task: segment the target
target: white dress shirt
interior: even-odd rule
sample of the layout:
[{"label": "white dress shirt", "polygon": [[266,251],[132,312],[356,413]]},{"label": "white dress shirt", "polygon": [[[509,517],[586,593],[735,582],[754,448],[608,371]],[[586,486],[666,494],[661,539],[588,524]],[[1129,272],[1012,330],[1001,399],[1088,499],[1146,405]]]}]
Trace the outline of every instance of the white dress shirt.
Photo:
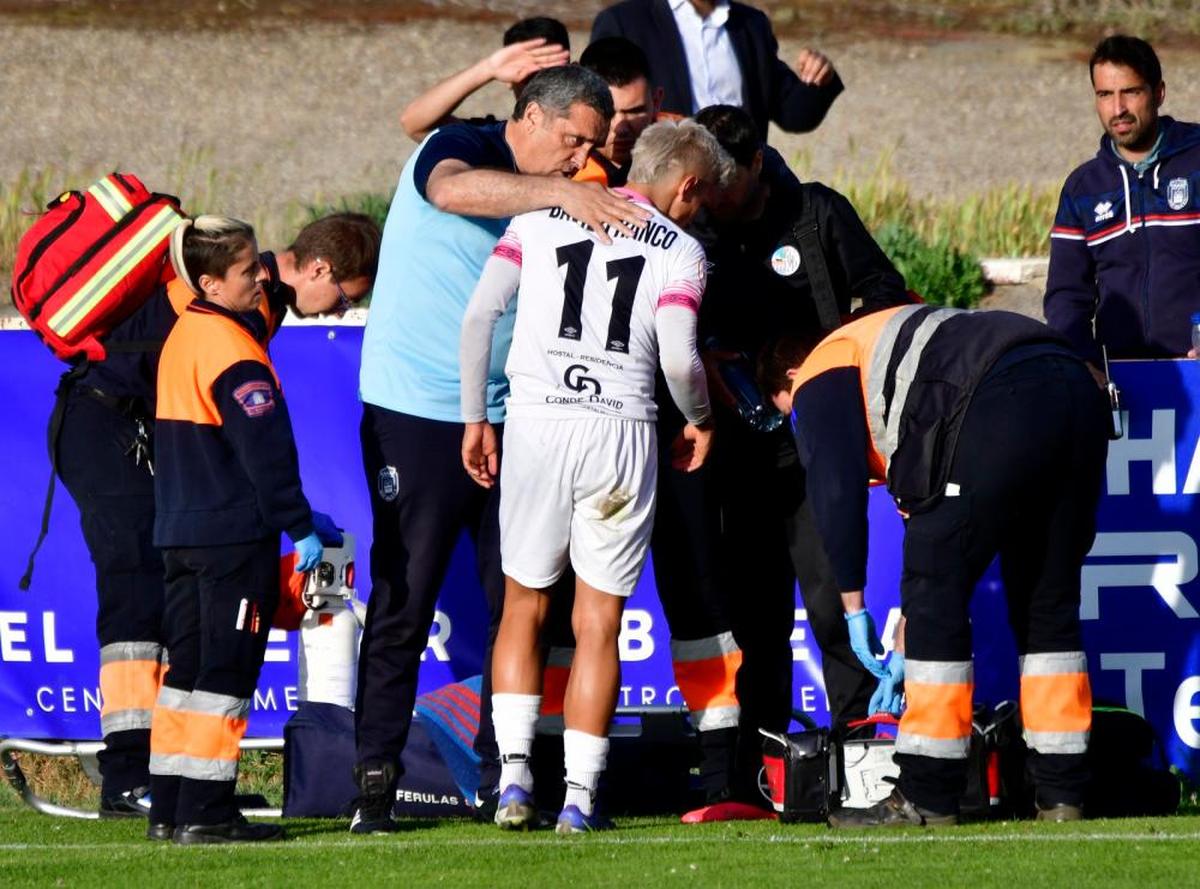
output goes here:
[{"label": "white dress shirt", "polygon": [[720,2],[707,18],[702,18],[689,0],[668,0],[683,43],[694,100],[693,113],[714,104],[726,104],[740,107],[744,104],[742,72],[731,40],[726,28],[730,10],[728,2]]}]

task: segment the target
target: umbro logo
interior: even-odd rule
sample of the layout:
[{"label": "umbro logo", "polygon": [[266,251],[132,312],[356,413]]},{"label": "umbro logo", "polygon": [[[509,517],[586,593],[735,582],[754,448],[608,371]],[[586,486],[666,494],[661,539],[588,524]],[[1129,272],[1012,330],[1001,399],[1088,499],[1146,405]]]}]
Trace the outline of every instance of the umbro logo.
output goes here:
[{"label": "umbro logo", "polygon": [[1102,201],[1095,206],[1094,210],[1096,223],[1111,219],[1114,215],[1112,201]]}]

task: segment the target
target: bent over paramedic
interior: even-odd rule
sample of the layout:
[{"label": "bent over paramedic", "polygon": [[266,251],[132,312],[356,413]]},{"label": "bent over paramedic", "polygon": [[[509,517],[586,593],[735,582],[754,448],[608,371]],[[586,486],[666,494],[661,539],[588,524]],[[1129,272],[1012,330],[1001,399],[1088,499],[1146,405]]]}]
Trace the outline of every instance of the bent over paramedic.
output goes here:
[{"label": "bent over paramedic", "polygon": [[973,681],[970,599],[977,581],[998,552],[1020,664],[1020,705],[1040,819],[1073,820],[1080,818],[1092,701],[1079,623],[1081,564],[1092,543],[1109,430],[1106,401],[1084,365],[1049,327],[1021,315],[909,306],[879,311],[836,330],[811,349],[792,340],[771,346],[760,366],[763,385],[781,411],[791,414],[798,453],[808,472],[808,493],[843,599],[851,636],[865,663],[880,648],[878,638],[866,639],[867,481],[883,479],[906,519],[901,587],[905,653],[894,653],[879,689],[880,708],[896,710],[896,686],[904,682],[908,698],[895,746],[900,773],[895,791],[870,809],[844,809],[829,819],[837,827],[955,823],[964,786],[971,730]]}]

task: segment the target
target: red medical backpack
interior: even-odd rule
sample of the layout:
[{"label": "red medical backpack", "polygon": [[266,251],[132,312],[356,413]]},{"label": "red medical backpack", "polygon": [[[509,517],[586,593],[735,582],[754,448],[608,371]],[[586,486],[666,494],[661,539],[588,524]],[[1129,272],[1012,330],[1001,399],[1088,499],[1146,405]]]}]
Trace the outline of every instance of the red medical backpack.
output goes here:
[{"label": "red medical backpack", "polygon": [[144,303],[159,283],[174,276],[167,258],[170,234],[184,218],[177,198],[150,192],[135,175],[115,172],[93,183],[86,191],[67,191],[48,205],[47,210],[19,242],[13,274],[13,305],[59,358],[70,362],[81,357],[96,361],[106,357],[102,338]]}]

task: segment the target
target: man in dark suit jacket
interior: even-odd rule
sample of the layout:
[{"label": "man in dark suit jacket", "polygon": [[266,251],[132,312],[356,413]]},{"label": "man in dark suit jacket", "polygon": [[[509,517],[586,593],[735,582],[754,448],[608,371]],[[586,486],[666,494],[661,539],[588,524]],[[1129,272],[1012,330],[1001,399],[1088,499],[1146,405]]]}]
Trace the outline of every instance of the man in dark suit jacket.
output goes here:
[{"label": "man in dark suit jacket", "polygon": [[[762,139],[766,139],[769,120],[789,132],[809,132],[817,127],[844,86],[829,60],[820,53],[805,49],[797,59],[795,70],[778,57],[778,45],[767,17],[762,11],[738,2],[728,2],[728,17],[725,26],[742,74],[743,107],[751,115]],[[664,90],[662,110],[689,116],[699,110],[690,76],[685,47],[670,0],[624,0],[599,12],[594,22],[590,39],[621,35],[642,47],[651,61],[651,81]],[[724,3],[719,0],[683,0],[690,3],[702,19],[706,19]]]}]

